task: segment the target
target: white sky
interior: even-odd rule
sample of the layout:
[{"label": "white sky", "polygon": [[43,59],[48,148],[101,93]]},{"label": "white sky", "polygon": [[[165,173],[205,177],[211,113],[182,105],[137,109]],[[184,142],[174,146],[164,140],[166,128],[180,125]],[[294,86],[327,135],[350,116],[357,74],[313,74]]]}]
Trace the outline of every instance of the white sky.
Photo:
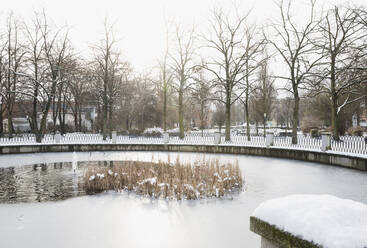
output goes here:
[{"label": "white sky", "polygon": [[[8,10],[13,10],[15,14],[24,18],[30,18],[35,10],[45,9],[49,17],[60,26],[66,23],[71,27],[70,37],[75,47],[85,55],[89,53],[89,45],[98,42],[102,34],[104,17],[107,13],[111,20],[115,21],[115,35],[120,39],[119,46],[126,59],[139,71],[154,66],[161,55],[165,45],[165,25],[164,16],[168,19],[174,19],[185,25],[196,24],[200,30],[206,30],[208,21],[210,17],[210,9],[217,5],[228,9],[234,1],[228,0],[137,0],[133,1],[119,0],[2,0],[1,7],[1,15],[4,16]],[[252,8],[251,17],[261,25],[266,19],[279,16],[274,0],[238,0],[236,2],[244,13]],[[296,11],[295,15],[303,15],[304,5],[308,0],[295,0],[294,3]],[[319,4],[329,5],[347,2],[340,0],[318,0]],[[355,0],[350,3],[359,4],[364,4],[367,0]]]}]

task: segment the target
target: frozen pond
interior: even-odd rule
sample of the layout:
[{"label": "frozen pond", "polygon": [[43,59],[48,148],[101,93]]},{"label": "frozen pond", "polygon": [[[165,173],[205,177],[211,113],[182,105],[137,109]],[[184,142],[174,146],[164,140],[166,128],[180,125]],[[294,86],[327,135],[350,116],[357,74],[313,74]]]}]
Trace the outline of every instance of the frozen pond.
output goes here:
[{"label": "frozen pond", "polygon": [[[22,203],[0,204],[0,237],[1,247],[115,247],[255,247],[260,247],[260,238],[249,231],[249,216],[260,203],[266,200],[291,194],[329,194],[367,203],[367,173],[316,164],[297,161],[247,156],[239,156],[219,154],[205,154],[206,158],[219,158],[222,162],[238,160],[245,179],[245,190],[229,199],[211,199],[196,201],[176,201],[152,200],[132,194],[111,192],[92,196],[80,196],[61,201],[34,203]],[[47,153],[39,154],[0,156],[0,171],[10,167],[17,172],[25,165],[41,164],[68,162],[72,161],[73,153]],[[84,161],[140,160],[148,162],[152,159],[175,160],[178,153],[121,152],[77,153],[77,160]],[[71,163],[62,170],[63,178],[70,178],[61,187],[73,187],[77,190],[77,181],[71,170]],[[179,153],[180,160],[194,160],[204,154],[190,153]],[[42,174],[42,165],[33,172]],[[46,185],[48,180],[43,180]]]}]

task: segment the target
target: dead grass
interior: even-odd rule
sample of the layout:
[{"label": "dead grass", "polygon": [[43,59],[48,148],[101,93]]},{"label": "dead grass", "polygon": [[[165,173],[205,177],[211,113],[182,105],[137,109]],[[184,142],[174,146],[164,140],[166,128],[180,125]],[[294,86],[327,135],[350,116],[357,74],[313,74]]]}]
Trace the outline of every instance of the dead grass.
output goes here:
[{"label": "dead grass", "polygon": [[139,194],[157,198],[178,199],[198,199],[206,197],[221,197],[230,191],[242,189],[243,183],[241,172],[239,168],[238,161],[234,164],[229,163],[225,164],[220,164],[218,160],[198,160],[192,164],[183,164],[177,159],[174,163],[158,161],[159,162],[120,161],[118,162],[114,161],[109,167],[89,166],[86,171],[84,177],[84,185],[87,193],[91,194],[108,190],[113,190],[118,191],[122,190],[133,191]]}]

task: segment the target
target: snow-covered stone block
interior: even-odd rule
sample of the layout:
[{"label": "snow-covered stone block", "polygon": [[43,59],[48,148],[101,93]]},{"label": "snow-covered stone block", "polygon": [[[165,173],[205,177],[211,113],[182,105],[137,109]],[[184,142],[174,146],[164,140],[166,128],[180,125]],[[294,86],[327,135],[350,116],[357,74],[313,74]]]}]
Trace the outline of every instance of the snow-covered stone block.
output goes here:
[{"label": "snow-covered stone block", "polygon": [[292,195],[267,201],[263,203],[256,209],[250,219],[250,229],[254,232],[262,236],[262,247],[312,247],[335,248],[362,248],[367,247],[367,205],[362,203],[329,195]]}]

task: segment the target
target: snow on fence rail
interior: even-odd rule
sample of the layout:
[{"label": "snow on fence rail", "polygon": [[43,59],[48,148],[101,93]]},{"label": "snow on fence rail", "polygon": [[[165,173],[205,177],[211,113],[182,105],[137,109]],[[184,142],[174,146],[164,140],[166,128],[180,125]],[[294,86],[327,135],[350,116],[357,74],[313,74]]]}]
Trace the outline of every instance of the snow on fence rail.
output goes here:
[{"label": "snow on fence rail", "polygon": [[[60,137],[60,144],[110,144],[114,143],[119,144],[163,144],[164,140],[163,137],[134,136],[120,135],[116,136],[116,142],[112,139],[108,138],[104,140],[101,134],[68,133]],[[365,142],[364,137],[346,136],[342,136],[339,141],[332,140],[330,150],[333,152],[349,153],[367,155],[367,145]],[[298,144],[294,145],[291,143],[292,137],[275,136],[273,142],[273,147],[291,149],[314,150],[320,150],[322,143],[321,138],[311,138],[310,136],[298,135]],[[215,140],[215,133],[187,133],[183,139],[175,136],[169,138],[169,144],[190,144],[201,145],[214,144]],[[249,141],[246,135],[239,135],[231,134],[231,141],[225,141],[225,137],[221,135],[221,144],[224,145],[248,146],[255,147],[265,147],[265,137],[261,136],[251,136]],[[37,145],[36,139],[33,134],[26,134],[22,136],[11,138],[0,138],[0,146],[13,145]],[[55,144],[57,143],[56,135],[48,134],[43,137],[41,144]]]}]

